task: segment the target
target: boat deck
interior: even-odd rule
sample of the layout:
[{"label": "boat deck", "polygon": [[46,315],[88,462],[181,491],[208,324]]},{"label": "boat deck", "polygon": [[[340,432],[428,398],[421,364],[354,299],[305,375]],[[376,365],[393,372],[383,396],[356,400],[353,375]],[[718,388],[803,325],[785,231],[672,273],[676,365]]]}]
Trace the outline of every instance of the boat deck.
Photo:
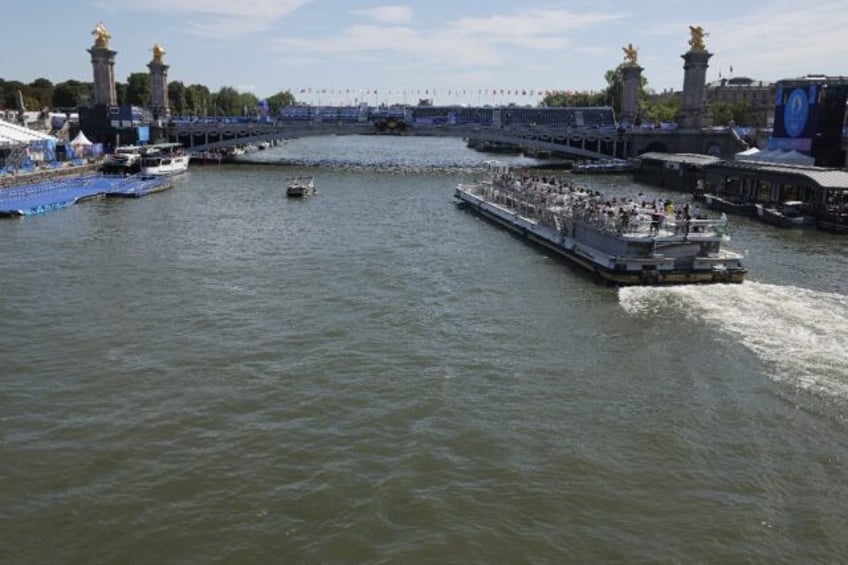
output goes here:
[{"label": "boat deck", "polygon": [[0,217],[31,216],[63,208],[84,200],[105,197],[139,197],[170,188],[169,180],[162,178],[145,178],[138,176],[122,177],[91,174],[75,177],[58,179],[0,190]]}]

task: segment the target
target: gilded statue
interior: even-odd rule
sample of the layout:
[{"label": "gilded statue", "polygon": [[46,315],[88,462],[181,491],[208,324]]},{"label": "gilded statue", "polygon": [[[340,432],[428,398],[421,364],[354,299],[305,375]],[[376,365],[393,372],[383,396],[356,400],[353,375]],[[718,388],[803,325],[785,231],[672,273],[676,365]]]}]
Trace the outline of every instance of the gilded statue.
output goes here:
[{"label": "gilded statue", "polygon": [[692,51],[699,52],[704,52],[706,49],[704,42],[704,38],[708,35],[704,30],[702,26],[689,26],[691,35],[689,42]]},{"label": "gilded statue", "polygon": [[625,54],[625,59],[627,63],[633,65],[637,64],[638,52],[637,48],[632,45],[634,44],[630,43],[627,46],[622,48]]},{"label": "gilded statue", "polygon": [[91,33],[93,35],[96,37],[95,42],[95,47],[108,47],[109,41],[111,39],[111,35],[106,28],[102,21],[99,22]]},{"label": "gilded statue", "polygon": [[163,56],[165,55],[166,51],[163,47],[157,43],[152,47],[153,57],[153,63],[162,63]]}]

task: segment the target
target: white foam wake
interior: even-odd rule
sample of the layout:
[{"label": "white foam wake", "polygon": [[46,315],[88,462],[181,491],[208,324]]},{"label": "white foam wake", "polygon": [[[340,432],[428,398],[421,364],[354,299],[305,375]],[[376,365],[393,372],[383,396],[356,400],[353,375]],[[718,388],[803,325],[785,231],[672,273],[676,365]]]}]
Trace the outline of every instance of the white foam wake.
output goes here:
[{"label": "white foam wake", "polygon": [[720,330],[732,334],[769,366],[773,378],[811,390],[848,398],[848,352],[845,345],[845,337],[848,332],[848,296],[819,292],[795,287],[746,282],[742,284],[698,286],[654,287],[627,287],[619,290],[619,300],[623,309],[631,315],[667,314],[670,309],[691,318],[702,320]]}]

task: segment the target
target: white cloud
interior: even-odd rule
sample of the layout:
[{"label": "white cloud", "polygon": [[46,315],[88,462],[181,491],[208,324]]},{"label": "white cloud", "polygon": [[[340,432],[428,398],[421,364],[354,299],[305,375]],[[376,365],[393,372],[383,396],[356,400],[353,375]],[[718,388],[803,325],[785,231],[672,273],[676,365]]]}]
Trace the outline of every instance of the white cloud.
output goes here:
[{"label": "white cloud", "polygon": [[[571,44],[567,34],[625,17],[622,13],[615,14],[596,12],[575,13],[559,9],[531,9],[512,15],[497,14],[482,18],[462,18],[445,24],[434,30],[419,30],[404,26],[376,25],[358,25],[349,27],[331,41],[321,38],[302,38],[290,37],[278,40],[275,45],[278,49],[308,55],[314,53],[345,55],[349,56],[365,51],[382,51],[407,55],[415,62],[452,68],[465,67],[497,66],[508,60],[516,48],[553,52],[563,50]],[[373,15],[373,10],[363,11]]]},{"label": "white cloud", "polygon": [[313,0],[133,0],[99,0],[98,7],[105,10],[124,9],[184,18],[189,33],[196,36],[217,38],[221,39],[239,37],[267,29],[267,28]]},{"label": "white cloud", "polygon": [[387,5],[368,9],[352,10],[350,13],[354,15],[368,17],[379,23],[388,24],[405,24],[412,21],[413,11],[411,7],[399,5]]},{"label": "white cloud", "polygon": [[[680,54],[688,50],[688,25],[701,24],[708,33],[705,42],[708,50],[715,54],[710,62],[710,75],[716,75],[721,68],[725,74],[732,65],[736,76],[743,75],[756,79],[775,80],[811,73],[844,74],[845,33],[848,23],[848,13],[843,0],[822,0],[800,4],[791,0],[777,0],[766,5],[758,5],[746,9],[744,5],[731,17],[701,22],[667,22],[651,30],[651,34],[660,37],[674,37]],[[675,63],[674,74],[679,76],[678,83],[683,84],[680,59],[673,58]]]}]

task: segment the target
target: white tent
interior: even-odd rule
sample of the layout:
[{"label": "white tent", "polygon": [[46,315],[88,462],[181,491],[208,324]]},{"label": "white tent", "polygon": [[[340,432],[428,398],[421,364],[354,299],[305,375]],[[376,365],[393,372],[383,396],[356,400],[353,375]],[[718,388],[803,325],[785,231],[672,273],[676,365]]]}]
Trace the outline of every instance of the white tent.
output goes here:
[{"label": "white tent", "polygon": [[83,147],[87,147],[92,145],[92,143],[85,135],[81,129],[80,131],[74,139],[70,141],[70,145],[76,148]]}]

